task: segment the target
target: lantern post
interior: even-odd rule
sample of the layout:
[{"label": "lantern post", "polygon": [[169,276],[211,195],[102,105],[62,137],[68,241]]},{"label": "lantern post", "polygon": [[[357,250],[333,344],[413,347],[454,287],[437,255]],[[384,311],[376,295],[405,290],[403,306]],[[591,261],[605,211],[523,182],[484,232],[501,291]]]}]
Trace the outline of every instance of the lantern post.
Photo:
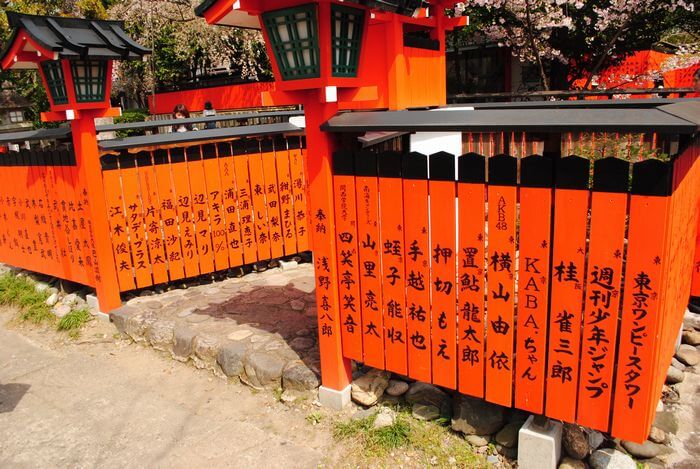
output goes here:
[{"label": "lantern post", "polygon": [[49,99],[50,111],[41,114],[42,122],[70,121],[77,170],[75,185],[84,192],[79,195],[86,200],[86,224],[92,242],[90,255],[92,268],[88,275],[97,292],[100,310],[105,313],[122,306],[107,219],[107,206],[102,186],[102,176],[95,124],[95,118],[121,116],[121,108],[110,108],[113,60],[140,60],[151,51],[140,46],[127,36],[121,21],[103,21],[72,18],[29,15],[7,11],[8,22],[14,31],[0,57],[0,66],[3,70],[22,69],[37,69]]},{"label": "lantern post", "polygon": [[[205,0],[195,11],[212,24],[262,29],[276,81],[276,91],[263,94],[263,102],[267,105],[303,104],[305,110],[307,147],[306,167],[309,183],[309,218],[314,256],[322,380],[318,398],[326,407],[341,408],[350,401],[351,361],[343,356],[342,347],[338,265],[336,261],[336,248],[332,166],[332,155],[338,146],[334,137],[322,131],[320,126],[342,109],[401,109],[444,105],[446,101],[445,62],[445,31],[465,25],[468,18],[448,18],[444,10],[455,5],[452,1],[390,0]],[[403,48],[407,41],[420,48],[414,57]]]}]

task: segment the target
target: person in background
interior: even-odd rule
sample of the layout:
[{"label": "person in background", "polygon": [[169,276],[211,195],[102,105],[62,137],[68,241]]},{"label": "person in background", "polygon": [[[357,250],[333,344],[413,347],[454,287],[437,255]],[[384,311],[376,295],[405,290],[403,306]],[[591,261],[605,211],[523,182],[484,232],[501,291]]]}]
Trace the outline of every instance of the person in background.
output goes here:
[{"label": "person in background", "polygon": [[[216,111],[213,107],[212,103],[210,101],[206,101],[204,105],[203,116],[206,117],[216,116]],[[216,122],[207,122],[205,125],[205,129],[215,129],[216,127]]]},{"label": "person in background", "polygon": [[[172,117],[175,119],[185,119],[190,117],[190,114],[187,108],[184,104],[177,104],[173,110]],[[178,125],[172,125],[172,132],[184,132],[193,130],[192,124],[182,124]]]}]

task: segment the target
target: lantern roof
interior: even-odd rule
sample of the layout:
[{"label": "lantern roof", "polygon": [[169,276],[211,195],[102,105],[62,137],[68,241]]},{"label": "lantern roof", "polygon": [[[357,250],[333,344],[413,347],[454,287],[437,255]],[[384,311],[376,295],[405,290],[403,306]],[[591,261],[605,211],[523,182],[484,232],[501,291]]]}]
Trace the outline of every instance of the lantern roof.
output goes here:
[{"label": "lantern roof", "polygon": [[[204,0],[195,9],[196,15],[207,19],[208,23],[226,26],[232,26],[250,29],[261,29],[257,13],[265,10],[274,9],[275,1],[265,0]],[[349,3],[359,3],[377,11],[385,11],[393,4],[402,3],[398,0],[349,0]],[[452,8],[457,2],[453,0],[423,0],[421,4],[444,8]],[[308,0],[307,4],[315,2],[312,0]]]},{"label": "lantern roof", "polygon": [[5,69],[37,68],[37,63],[47,59],[109,59],[129,60],[140,59],[152,51],[141,46],[128,36],[124,29],[123,21],[92,20],[76,18],[31,15],[14,12],[7,12],[8,23],[13,30],[11,37],[0,55],[0,65]]}]

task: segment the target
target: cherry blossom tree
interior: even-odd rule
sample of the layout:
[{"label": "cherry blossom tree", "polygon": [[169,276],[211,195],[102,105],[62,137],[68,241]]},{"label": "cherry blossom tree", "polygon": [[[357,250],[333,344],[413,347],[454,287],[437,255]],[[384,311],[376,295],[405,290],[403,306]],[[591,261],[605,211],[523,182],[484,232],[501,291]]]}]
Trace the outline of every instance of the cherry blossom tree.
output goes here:
[{"label": "cherry blossom tree", "polygon": [[546,69],[563,63],[570,74],[588,77],[586,88],[600,69],[612,62],[618,61],[632,51],[649,47],[660,38],[666,27],[690,22],[692,27],[697,27],[698,18],[694,11],[694,2],[686,0],[469,0],[458,4],[454,14],[468,14],[475,25],[471,31],[478,30],[491,40],[508,47],[521,62],[529,62],[537,65],[542,85],[546,90],[550,90],[550,76]]}]

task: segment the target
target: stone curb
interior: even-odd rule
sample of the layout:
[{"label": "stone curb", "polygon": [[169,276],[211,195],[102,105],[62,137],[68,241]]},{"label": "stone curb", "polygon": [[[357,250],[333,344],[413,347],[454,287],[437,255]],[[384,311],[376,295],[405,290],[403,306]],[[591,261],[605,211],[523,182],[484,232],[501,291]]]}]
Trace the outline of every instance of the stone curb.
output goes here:
[{"label": "stone curb", "polygon": [[252,342],[228,340],[223,341],[205,334],[200,334],[186,325],[177,325],[171,320],[157,318],[156,314],[147,308],[141,308],[130,305],[126,305],[110,312],[110,319],[123,337],[167,353],[174,359],[184,363],[191,362],[196,368],[208,370],[220,377],[236,378],[255,389],[279,389],[297,391],[312,391],[318,388],[319,380],[315,373],[302,361],[296,358],[286,357],[264,350],[254,350]]}]

